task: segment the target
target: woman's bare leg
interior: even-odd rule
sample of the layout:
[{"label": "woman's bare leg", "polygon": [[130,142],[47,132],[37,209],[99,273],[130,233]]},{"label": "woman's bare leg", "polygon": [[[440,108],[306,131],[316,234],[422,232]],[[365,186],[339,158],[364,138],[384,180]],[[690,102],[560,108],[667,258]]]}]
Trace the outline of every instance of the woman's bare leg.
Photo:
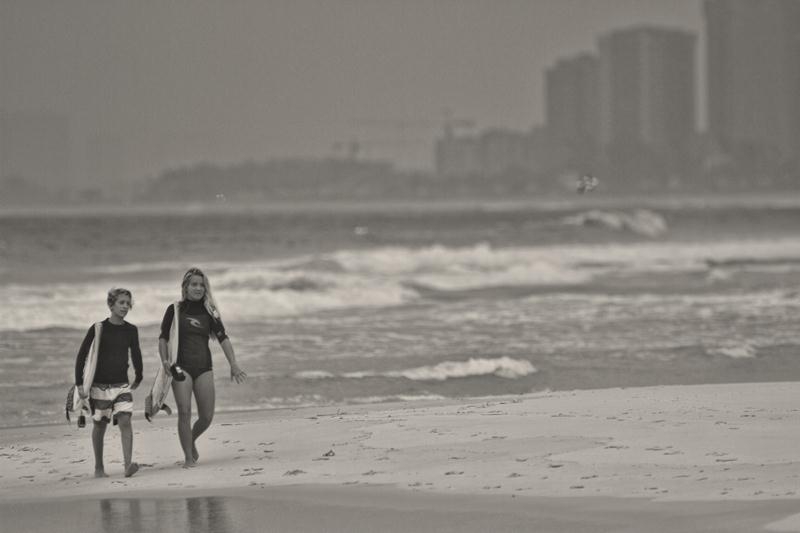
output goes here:
[{"label": "woman's bare leg", "polygon": [[198,413],[198,417],[192,429],[192,454],[195,462],[199,456],[195,444],[198,437],[208,429],[213,419],[215,408],[215,392],[213,371],[209,371],[197,376],[193,387]]},{"label": "woman's bare leg", "polygon": [[184,467],[191,467],[195,465],[195,460],[192,454],[192,439],[191,418],[192,412],[191,403],[191,399],[193,387],[193,380],[187,373],[185,381],[172,380],[172,384],[173,392],[177,406],[178,414],[178,433],[179,439],[185,458]]}]

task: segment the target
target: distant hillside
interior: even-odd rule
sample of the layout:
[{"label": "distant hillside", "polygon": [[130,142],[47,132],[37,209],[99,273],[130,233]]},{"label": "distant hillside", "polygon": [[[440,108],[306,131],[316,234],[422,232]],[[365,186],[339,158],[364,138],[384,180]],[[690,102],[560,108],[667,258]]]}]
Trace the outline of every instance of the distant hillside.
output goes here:
[{"label": "distant hillside", "polygon": [[444,179],[427,173],[398,171],[387,162],[340,159],[285,159],[260,163],[250,162],[227,166],[203,164],[167,171],[150,181],[140,199],[151,201],[214,201],[222,198],[232,201],[259,201],[289,199],[315,200],[338,199],[413,198],[438,198],[480,196],[504,196],[537,192],[542,189],[535,177],[525,174],[504,176],[491,179],[475,176]]}]

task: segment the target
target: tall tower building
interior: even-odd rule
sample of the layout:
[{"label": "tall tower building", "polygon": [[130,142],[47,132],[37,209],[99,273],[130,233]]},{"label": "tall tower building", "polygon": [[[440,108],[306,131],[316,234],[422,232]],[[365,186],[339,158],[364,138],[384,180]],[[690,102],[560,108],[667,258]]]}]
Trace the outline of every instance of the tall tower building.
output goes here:
[{"label": "tall tower building", "polygon": [[708,102],[709,131],[727,150],[747,150],[753,155],[779,160],[797,158],[800,147],[800,0],[705,0],[704,9],[707,36]]},{"label": "tall tower building", "polygon": [[686,31],[644,26],[638,26],[609,33],[599,38],[599,83],[600,111],[599,132],[601,143],[607,146],[623,147],[627,150],[646,148],[654,153],[673,155],[682,151],[687,140],[694,133],[696,124],[695,95],[695,35]]},{"label": "tall tower building", "polygon": [[546,123],[548,131],[554,140],[570,145],[579,144],[577,143],[595,145],[599,142],[598,58],[590,54],[583,54],[570,58],[562,59],[546,71]]}]

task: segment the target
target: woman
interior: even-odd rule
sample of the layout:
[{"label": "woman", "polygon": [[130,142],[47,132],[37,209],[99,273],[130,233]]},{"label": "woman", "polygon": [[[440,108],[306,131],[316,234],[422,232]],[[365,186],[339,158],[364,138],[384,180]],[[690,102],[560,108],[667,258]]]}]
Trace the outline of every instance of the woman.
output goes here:
[{"label": "woman", "polygon": [[[199,456],[195,443],[198,438],[211,424],[215,408],[215,393],[211,354],[207,343],[212,332],[221,346],[230,366],[231,380],[242,384],[247,374],[237,365],[232,344],[227,336],[206,275],[199,268],[190,268],[182,278],[182,299],[167,308],[162,322],[159,343],[159,351],[162,363],[167,371],[171,371],[176,378],[171,383],[178,411],[178,435],[185,457],[184,468],[195,466]],[[193,393],[197,405],[198,417],[192,427],[191,423],[191,402]]]}]

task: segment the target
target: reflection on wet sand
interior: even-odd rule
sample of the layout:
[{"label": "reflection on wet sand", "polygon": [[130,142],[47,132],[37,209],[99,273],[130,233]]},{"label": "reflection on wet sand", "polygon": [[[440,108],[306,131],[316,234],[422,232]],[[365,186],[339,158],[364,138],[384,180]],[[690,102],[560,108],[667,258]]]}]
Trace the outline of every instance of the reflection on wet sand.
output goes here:
[{"label": "reflection on wet sand", "polygon": [[184,499],[145,500],[133,499],[104,499],[99,501],[101,531],[124,531],[132,533],[166,531],[190,531],[194,533],[223,533],[235,531],[227,506],[229,500],[219,497],[195,497]]}]

